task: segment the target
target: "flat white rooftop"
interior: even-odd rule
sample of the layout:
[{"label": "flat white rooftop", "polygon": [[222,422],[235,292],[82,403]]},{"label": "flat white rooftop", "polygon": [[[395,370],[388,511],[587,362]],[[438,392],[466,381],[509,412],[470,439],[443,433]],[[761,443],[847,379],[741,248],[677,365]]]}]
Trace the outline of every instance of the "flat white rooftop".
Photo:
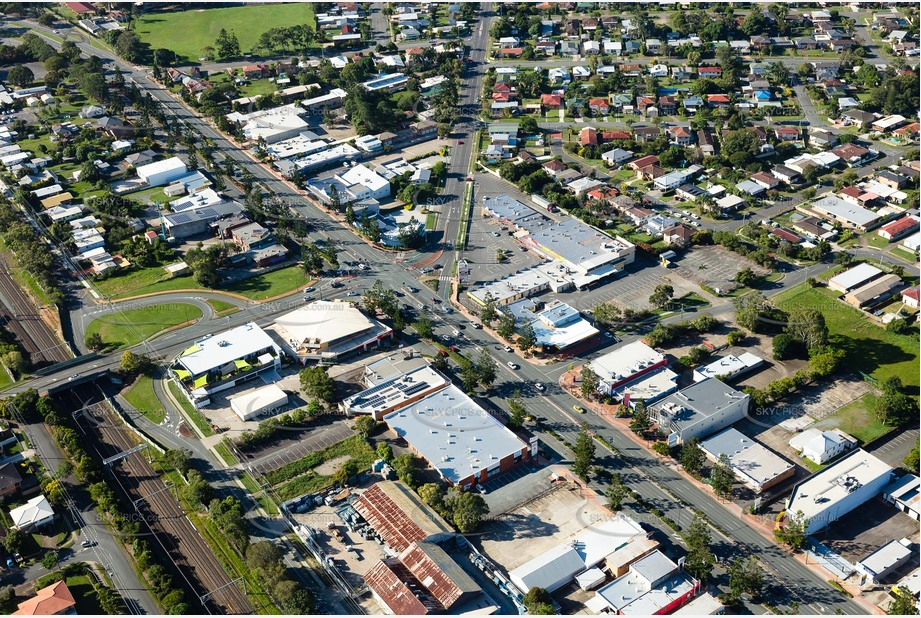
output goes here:
[{"label": "flat white rooftop", "polygon": [[859,487],[873,483],[884,476],[888,476],[893,470],[889,465],[862,449],[858,449],[851,455],[828,467],[804,481],[795,489],[788,506],[788,511],[794,513],[801,510],[807,518],[812,519],[814,515],[822,512],[831,504],[842,500]]},{"label": "flat white rooftop", "polygon": [[892,540],[858,562],[857,566],[868,572],[878,578],[884,578],[893,569],[898,567],[912,555],[912,550],[901,543],[897,540]]},{"label": "flat white rooftop", "polygon": [[729,428],[701,442],[699,447],[713,459],[718,460],[721,455],[725,454],[728,458],[733,471],[746,483],[759,489],[792,470],[794,466],[771,451],[733,428]]},{"label": "flat white rooftop", "polygon": [[721,358],[706,366],[698,369],[694,371],[694,380],[699,381],[711,377],[717,378],[722,375],[727,379],[753,369],[764,363],[764,359],[748,352],[746,352],[738,356],[731,355]]},{"label": "flat white rooftop", "polygon": [[665,356],[640,341],[636,341],[620,347],[592,361],[589,366],[603,381],[616,382],[628,379],[643,370],[663,361]]},{"label": "flat white rooftop", "polygon": [[251,322],[224,332],[198,340],[181,354],[177,360],[193,376],[197,376],[223,366],[234,361],[263,351],[269,348],[278,349],[273,339],[255,323]]},{"label": "flat white rooftop", "polygon": [[305,344],[314,347],[362,333],[373,328],[375,323],[349,302],[319,300],[305,305],[276,319],[275,324],[279,327],[294,341],[299,345]]},{"label": "flat white rooftop", "polygon": [[376,417],[383,411],[388,409],[393,410],[423,393],[447,386],[451,382],[430,366],[426,364],[398,375],[343,400],[343,406],[349,413],[364,414],[369,414]]},{"label": "flat white rooftop", "polygon": [[498,465],[504,457],[523,452],[528,446],[456,386],[451,385],[422,399],[403,409],[386,416],[384,420],[398,436],[402,437],[446,479],[454,484],[482,471]]},{"label": "flat white rooftop", "polygon": [[844,291],[849,291],[858,287],[864,283],[882,274],[880,269],[870,264],[865,262],[847,270],[829,279],[828,284],[834,289],[838,289]]}]

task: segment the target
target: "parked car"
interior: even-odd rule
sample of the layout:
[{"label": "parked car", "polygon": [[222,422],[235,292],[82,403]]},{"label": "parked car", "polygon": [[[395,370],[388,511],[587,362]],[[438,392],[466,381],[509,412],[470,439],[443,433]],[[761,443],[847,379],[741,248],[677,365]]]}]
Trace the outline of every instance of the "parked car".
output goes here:
[{"label": "parked car", "polygon": [[314,292],[315,291],[315,287],[311,286],[304,289],[303,292],[306,293]]}]

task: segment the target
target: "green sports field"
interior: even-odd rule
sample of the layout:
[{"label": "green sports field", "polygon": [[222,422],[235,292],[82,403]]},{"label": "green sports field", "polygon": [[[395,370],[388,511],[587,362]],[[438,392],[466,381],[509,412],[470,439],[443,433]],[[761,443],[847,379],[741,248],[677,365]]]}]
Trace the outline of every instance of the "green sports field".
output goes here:
[{"label": "green sports field", "polygon": [[261,35],[272,28],[306,24],[314,28],[316,22],[312,5],[308,3],[287,3],[283,4],[268,4],[145,14],[135,24],[137,35],[153,49],[160,48],[170,49],[187,61],[197,62],[204,47],[213,46],[221,29],[235,32],[243,53],[250,53]]}]

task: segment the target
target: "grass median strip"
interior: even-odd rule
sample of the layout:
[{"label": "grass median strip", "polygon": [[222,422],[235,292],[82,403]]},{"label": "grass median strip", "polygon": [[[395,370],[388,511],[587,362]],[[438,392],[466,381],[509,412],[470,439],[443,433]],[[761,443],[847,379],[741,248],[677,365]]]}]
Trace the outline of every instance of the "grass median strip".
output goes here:
[{"label": "grass median strip", "polygon": [[153,387],[153,380],[148,376],[140,376],[135,383],[124,393],[124,397],[133,408],[144,415],[147,419],[156,424],[160,424],[164,420],[166,412],[163,406],[157,397]]},{"label": "grass median strip", "polygon": [[168,387],[171,393],[182,409],[185,414],[185,417],[197,427],[205,437],[215,434],[210,424],[201,412],[196,409],[192,405],[174,382],[169,381]]}]

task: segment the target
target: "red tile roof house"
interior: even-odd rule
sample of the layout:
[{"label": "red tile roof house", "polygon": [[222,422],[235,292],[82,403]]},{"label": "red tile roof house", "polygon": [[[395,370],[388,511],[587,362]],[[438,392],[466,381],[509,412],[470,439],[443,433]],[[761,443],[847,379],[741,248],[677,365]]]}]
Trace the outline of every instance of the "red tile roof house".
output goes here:
[{"label": "red tile roof house", "polygon": [[921,130],[921,124],[917,123],[913,123],[893,131],[893,135],[901,139],[915,141],[917,141],[919,134],[919,130]]},{"label": "red tile roof house", "polygon": [[802,242],[802,238],[796,234],[790,231],[786,230],[782,228],[775,228],[771,230],[771,234],[775,235],[782,239],[794,244],[798,244]]},{"label": "red tile roof house", "polygon": [[660,96],[658,100],[658,106],[660,115],[675,115],[677,112],[677,102],[673,96]]},{"label": "red tile roof house", "polygon": [[722,73],[721,67],[715,66],[707,66],[703,67],[698,67],[698,74],[700,77],[709,78],[719,77]]},{"label": "red tile roof house", "polygon": [[654,165],[660,163],[656,155],[648,155],[637,159],[629,163],[628,167],[634,171],[638,171],[644,167],[651,165]]},{"label": "red tile roof house", "polygon": [[872,152],[865,148],[848,143],[837,147],[831,150],[831,152],[846,162],[848,166],[853,167],[859,166],[873,158]]},{"label": "red tile roof house", "polygon": [[795,127],[785,127],[778,127],[775,132],[777,139],[785,141],[797,141],[801,139],[801,134],[799,129]]},{"label": "red tile roof house", "polygon": [[565,164],[558,160],[552,160],[548,161],[542,165],[542,169],[547,172],[550,176],[554,177],[558,174],[567,169],[568,169]]},{"label": "red tile roof house", "polygon": [[249,65],[242,67],[241,71],[246,78],[260,78],[269,75],[271,72],[268,66],[264,64],[260,65]]},{"label": "red tile roof house", "polygon": [[918,308],[921,303],[921,289],[918,285],[902,291],[902,302],[908,306],[914,308]]},{"label": "red tile roof house", "polygon": [[503,82],[497,82],[493,88],[493,92],[497,92],[510,93],[514,90],[512,86],[507,83]]},{"label": "red tile roof house", "polygon": [[541,99],[541,105],[543,109],[554,110],[558,110],[563,108],[563,96],[558,94],[542,94]]},{"label": "red tile roof house", "polygon": [[729,107],[730,103],[729,95],[724,94],[713,94],[711,95],[707,95],[707,102],[710,107],[719,108],[724,108]]},{"label": "red tile roof house", "polygon": [[499,52],[499,56],[507,58],[519,58],[523,53],[523,48],[502,48]]},{"label": "red tile roof house", "polygon": [[630,140],[631,136],[629,132],[621,131],[604,131],[602,134],[603,141]]},{"label": "red tile roof house", "polygon": [[677,126],[669,128],[668,131],[670,138],[670,142],[682,146],[686,146],[692,144],[692,135],[689,128]]},{"label": "red tile roof house", "polygon": [[609,113],[609,104],[607,100],[603,98],[591,98],[589,101],[589,107],[593,113],[597,114],[606,115]]},{"label": "red tile roof house", "polygon": [[637,98],[636,109],[640,112],[644,114],[649,107],[654,107],[656,103],[655,99],[651,97],[645,96],[638,96]]},{"label": "red tile roof house", "polygon": [[919,221],[909,216],[907,216],[890,223],[877,230],[877,234],[890,242],[896,240],[916,231],[921,227]]},{"label": "red tile roof house", "polygon": [[597,146],[598,142],[597,129],[590,127],[584,127],[580,132],[579,139],[580,137],[580,145],[584,146],[589,145]]},{"label": "red tile roof house", "polygon": [[751,175],[751,180],[758,184],[766,189],[772,189],[779,186],[780,182],[777,178],[769,174],[763,172],[759,172]]},{"label": "red tile roof house", "polygon": [[93,4],[89,3],[79,2],[66,2],[67,9],[68,8],[78,15],[93,14],[97,12],[97,8]]},{"label": "red tile roof house", "polygon": [[11,615],[39,615],[43,616],[54,615],[77,615],[75,599],[64,581],[60,581],[35,592],[34,596],[19,604],[18,609]]}]

